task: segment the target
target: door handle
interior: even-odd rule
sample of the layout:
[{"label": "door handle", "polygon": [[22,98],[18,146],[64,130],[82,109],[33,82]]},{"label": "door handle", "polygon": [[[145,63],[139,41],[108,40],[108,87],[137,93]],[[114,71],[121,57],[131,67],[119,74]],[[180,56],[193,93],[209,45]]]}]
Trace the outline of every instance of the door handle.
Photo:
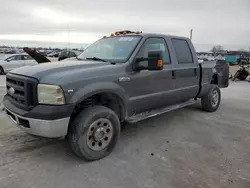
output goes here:
[{"label": "door handle", "polygon": [[176,79],[176,74],[175,70],[172,70],[172,79]]},{"label": "door handle", "polygon": [[197,76],[197,69],[195,67],[194,72],[194,76]]}]

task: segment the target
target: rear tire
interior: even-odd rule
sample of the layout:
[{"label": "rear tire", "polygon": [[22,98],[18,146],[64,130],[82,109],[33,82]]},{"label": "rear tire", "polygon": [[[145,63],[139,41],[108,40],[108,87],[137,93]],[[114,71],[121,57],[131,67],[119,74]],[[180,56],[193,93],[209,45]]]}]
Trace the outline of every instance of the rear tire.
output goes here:
[{"label": "rear tire", "polygon": [[69,129],[68,138],[69,144],[75,154],[81,158],[90,161],[98,160],[107,156],[111,153],[120,137],[120,122],[118,117],[115,112],[108,108],[103,106],[94,106],[86,109],[80,112],[74,120]]},{"label": "rear tire", "polygon": [[213,112],[217,110],[220,104],[221,98],[221,93],[219,87],[216,85],[212,85],[212,87],[208,93],[201,98],[202,109],[205,111],[209,112]]}]

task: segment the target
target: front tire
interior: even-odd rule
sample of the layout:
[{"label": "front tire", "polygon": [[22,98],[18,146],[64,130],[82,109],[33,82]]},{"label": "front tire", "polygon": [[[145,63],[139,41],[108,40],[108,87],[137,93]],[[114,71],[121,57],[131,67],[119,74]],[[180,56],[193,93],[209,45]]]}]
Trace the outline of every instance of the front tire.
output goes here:
[{"label": "front tire", "polygon": [[97,160],[105,157],[111,153],[120,137],[120,122],[118,117],[115,112],[108,108],[103,106],[94,106],[86,109],[80,112],[70,126],[68,136],[68,140],[71,147],[74,153],[81,158],[86,160],[91,161]]},{"label": "front tire", "polygon": [[213,112],[217,110],[220,104],[221,98],[221,93],[219,87],[217,85],[213,85],[209,92],[201,98],[202,109],[208,112]]}]

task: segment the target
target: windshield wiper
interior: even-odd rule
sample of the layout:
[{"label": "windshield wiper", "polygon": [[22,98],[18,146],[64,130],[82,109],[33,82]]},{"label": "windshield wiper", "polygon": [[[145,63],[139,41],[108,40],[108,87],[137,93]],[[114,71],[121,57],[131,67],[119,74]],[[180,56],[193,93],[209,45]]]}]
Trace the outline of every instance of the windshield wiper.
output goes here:
[{"label": "windshield wiper", "polygon": [[98,61],[109,62],[105,60],[97,57],[92,57],[90,58],[85,58],[88,60],[93,60]]},{"label": "windshield wiper", "polygon": [[112,64],[117,64],[115,62],[111,62],[97,57],[92,57],[90,58],[85,58],[88,60],[100,61],[104,62],[108,62]]}]

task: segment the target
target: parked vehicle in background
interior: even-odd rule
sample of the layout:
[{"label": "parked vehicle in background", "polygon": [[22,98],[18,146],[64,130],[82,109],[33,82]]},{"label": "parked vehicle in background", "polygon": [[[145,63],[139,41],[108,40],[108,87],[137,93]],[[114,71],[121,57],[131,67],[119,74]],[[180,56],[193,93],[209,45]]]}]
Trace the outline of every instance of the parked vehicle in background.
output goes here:
[{"label": "parked vehicle in background", "polygon": [[237,65],[238,61],[237,63],[237,59],[238,59],[236,55],[227,55],[226,54],[225,59],[230,65]]},{"label": "parked vehicle in background", "polygon": [[[190,39],[182,37],[159,34],[145,34],[141,32],[121,31],[99,40],[91,45],[81,54],[76,58],[72,58],[59,63],[48,63],[30,67],[15,69],[6,75],[6,85],[7,93],[4,97],[3,104],[7,116],[23,130],[30,134],[53,138],[60,137],[66,137],[74,153],[83,159],[92,160],[100,159],[110,154],[119,139],[122,121],[133,123],[192,104],[198,99],[201,99],[202,109],[208,112],[215,112],[220,104],[221,97],[220,88],[228,87],[229,65],[223,60],[199,63],[196,54],[194,47]],[[37,53],[25,50],[40,62],[49,61]]]},{"label": "parked vehicle in background", "polygon": [[77,57],[81,52],[69,50],[63,50],[63,51],[59,53],[58,61],[61,61],[68,58]]},{"label": "parked vehicle in background", "polygon": [[198,58],[198,62],[201,63],[199,62],[203,62],[206,61],[204,62],[209,61],[207,58]]},{"label": "parked vehicle in background", "polygon": [[47,57],[51,57],[58,58],[60,53],[59,51],[54,51],[52,52],[47,54]]},{"label": "parked vehicle in background", "polygon": [[33,59],[30,55],[26,54],[15,54],[13,55],[9,55],[9,56],[4,58],[0,60],[0,74],[3,74],[8,72],[16,68],[19,68],[25,66],[36,65],[38,64],[36,60]]}]

